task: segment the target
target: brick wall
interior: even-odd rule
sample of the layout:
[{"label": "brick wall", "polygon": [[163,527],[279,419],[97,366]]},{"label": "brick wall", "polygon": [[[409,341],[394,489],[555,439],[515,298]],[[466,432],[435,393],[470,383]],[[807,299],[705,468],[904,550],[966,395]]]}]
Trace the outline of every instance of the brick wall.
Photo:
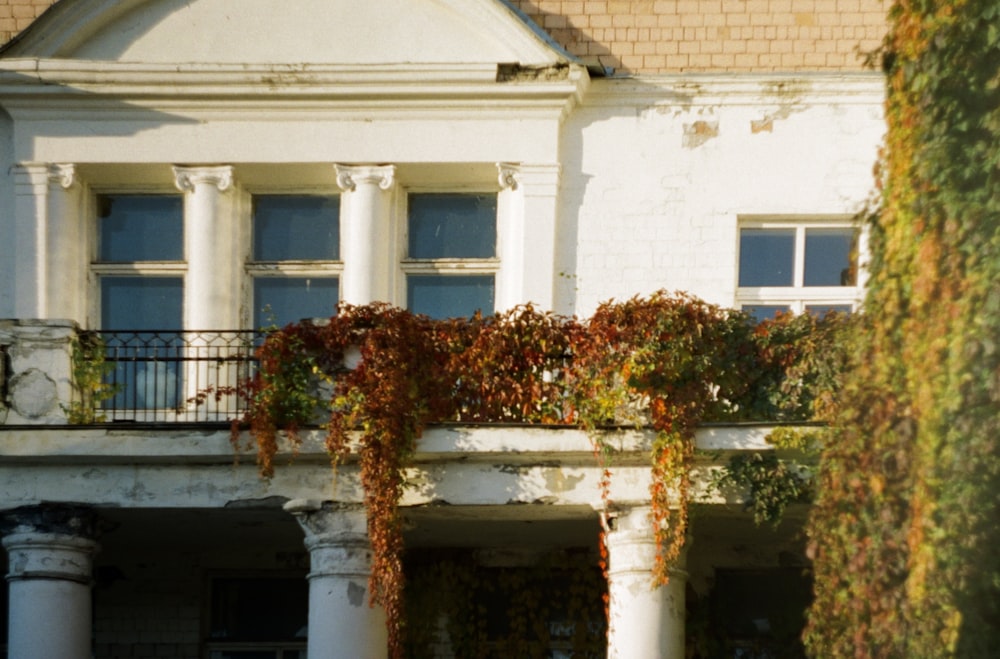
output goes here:
[{"label": "brick wall", "polygon": [[54,4],[54,0],[0,0],[0,43],[5,43],[13,36],[21,31],[33,22],[35,18],[51,5]]},{"label": "brick wall", "polygon": [[863,55],[879,45],[886,31],[889,0],[511,0],[567,50],[589,62],[614,68],[618,73],[649,74],[687,72],[809,71],[838,71],[863,69]]},{"label": "brick wall", "polygon": [[[649,74],[686,72],[813,71],[860,70],[863,66],[863,54],[877,48],[887,28],[886,14],[892,0],[510,0],[566,49],[588,62],[613,68],[619,73]],[[0,44],[28,26],[54,0],[0,0]]]}]

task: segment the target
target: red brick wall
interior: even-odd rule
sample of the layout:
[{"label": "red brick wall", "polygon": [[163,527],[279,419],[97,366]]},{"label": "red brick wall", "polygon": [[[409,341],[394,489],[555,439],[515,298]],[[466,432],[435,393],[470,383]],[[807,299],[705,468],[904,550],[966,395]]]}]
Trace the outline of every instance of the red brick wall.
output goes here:
[{"label": "red brick wall", "polygon": [[[646,74],[688,72],[815,71],[861,70],[865,53],[879,46],[887,27],[887,12],[892,0],[510,0],[570,52],[589,62],[613,68],[619,73]],[[28,26],[54,0],[0,0],[0,44]]]}]

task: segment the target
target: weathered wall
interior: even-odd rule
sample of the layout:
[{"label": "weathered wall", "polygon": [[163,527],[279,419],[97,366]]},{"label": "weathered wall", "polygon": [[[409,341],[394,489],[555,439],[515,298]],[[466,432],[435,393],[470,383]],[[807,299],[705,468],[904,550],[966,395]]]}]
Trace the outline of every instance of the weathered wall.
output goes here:
[{"label": "weathered wall", "polygon": [[[891,0],[510,0],[571,53],[591,62],[615,69],[619,73],[646,74],[673,72],[830,71],[861,70],[864,54],[879,46],[887,26],[886,13]],[[53,2],[49,0],[0,0],[0,44],[25,28]]]},{"label": "weathered wall", "polygon": [[749,78],[737,84],[725,76],[595,81],[582,107],[576,109],[564,125],[561,161],[563,166],[557,272],[563,273],[557,293],[557,311],[588,317],[600,301],[622,299],[660,289],[688,291],[708,301],[728,307],[735,303],[739,217],[748,215],[812,217],[831,215],[851,216],[861,209],[873,186],[872,170],[884,128],[881,109],[882,83],[877,76],[852,75],[822,80],[774,76]]}]

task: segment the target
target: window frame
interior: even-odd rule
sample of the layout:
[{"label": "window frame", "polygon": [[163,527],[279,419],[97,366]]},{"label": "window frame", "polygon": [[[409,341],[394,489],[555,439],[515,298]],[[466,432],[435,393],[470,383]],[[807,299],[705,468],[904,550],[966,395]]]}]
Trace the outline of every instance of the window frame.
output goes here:
[{"label": "window frame", "polygon": [[202,655],[205,659],[211,659],[213,652],[238,651],[260,651],[273,652],[280,659],[287,653],[298,653],[303,656],[307,649],[308,635],[301,640],[287,640],[249,641],[245,640],[229,641],[211,637],[213,626],[213,602],[215,583],[220,580],[238,580],[251,582],[265,580],[300,580],[305,583],[306,593],[306,629],[308,634],[308,571],[300,569],[213,569],[205,572],[203,586],[202,629],[201,635]]},{"label": "window frame", "polygon": [[[88,313],[89,319],[88,326],[100,329],[130,330],[135,328],[115,327],[103,327],[102,278],[119,277],[147,277],[180,278],[182,287],[182,314],[178,327],[154,329],[183,331],[183,303],[186,287],[186,277],[188,266],[184,234],[185,226],[183,193],[166,186],[117,186],[91,188],[88,201],[89,232],[88,288],[92,293],[89,297]],[[153,196],[178,198],[181,203],[180,223],[182,252],[180,260],[106,261],[100,261],[101,230],[99,212],[99,198],[112,196]]]},{"label": "window frame", "polygon": [[[481,186],[465,187],[458,186],[438,187],[428,187],[416,186],[401,189],[398,217],[399,267],[400,277],[397,294],[403,308],[409,309],[408,282],[410,276],[492,276],[494,305],[492,309],[481,311],[485,315],[492,315],[496,310],[496,300],[498,281],[501,269],[500,238],[501,223],[500,216],[499,191],[495,188],[489,188]],[[448,195],[489,196],[495,200],[494,234],[494,257],[485,257],[411,258],[408,253],[409,247],[410,213],[409,215],[410,195]]]},{"label": "window frame", "polygon": [[[777,306],[788,307],[791,313],[800,314],[815,306],[849,306],[852,312],[857,311],[862,301],[865,277],[861,258],[866,252],[866,231],[853,215],[831,215],[826,216],[778,216],[756,217],[743,216],[738,219],[736,235],[735,304],[738,309],[759,306]],[[739,281],[741,264],[743,257],[741,243],[743,229],[794,230],[794,243],[792,284],[787,286],[741,286]],[[806,232],[812,229],[853,229],[855,233],[855,283],[851,285],[829,286],[808,286],[804,285]]]},{"label": "window frame", "polygon": [[[342,193],[334,188],[322,187],[266,187],[247,190],[245,207],[241,213],[241,221],[246,223],[246,240],[244,266],[245,281],[242,299],[245,311],[243,321],[244,326],[253,329],[261,329],[254,326],[257,307],[255,296],[255,279],[260,278],[308,278],[337,279],[338,305],[343,298],[343,279],[344,265],[343,242],[344,198]],[[254,252],[255,197],[278,196],[300,197],[307,196],[336,198],[338,205],[338,234],[340,242],[337,259],[307,259],[255,260]]]}]

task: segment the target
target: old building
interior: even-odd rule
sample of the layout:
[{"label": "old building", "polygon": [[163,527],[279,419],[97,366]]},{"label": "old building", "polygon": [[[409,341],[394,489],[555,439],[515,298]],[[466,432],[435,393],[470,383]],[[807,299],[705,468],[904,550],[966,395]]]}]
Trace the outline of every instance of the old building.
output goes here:
[{"label": "old building", "polygon": [[[385,627],[379,610],[365,606],[364,515],[357,479],[349,464],[335,480],[318,436],[308,434],[297,456],[286,455],[272,480],[259,479],[249,448],[236,465],[226,423],[233,409],[175,409],[200,387],[240,377],[205,365],[241,352],[251,329],[301,318],[329,316],[338,302],[386,301],[433,317],[499,311],[527,302],[563,315],[588,317],[602,301],[669,289],[761,314],[857,308],[864,277],[839,278],[859,259],[852,219],[870,196],[882,127],[883,80],[860,60],[881,41],[887,3],[880,0],[571,1],[567,0],[60,0],[54,3],[5,0],[0,6],[0,159],[0,447],[0,504],[8,579],[6,648],[11,659],[163,657],[384,657]],[[797,512],[777,530],[756,528],[734,499],[707,494],[692,525],[687,558],[664,589],[646,587],[652,565],[647,434],[625,432],[612,486],[609,657],[683,657],[697,633],[724,638],[723,656],[756,656],[749,647],[778,637],[771,607],[790,600],[801,612],[803,557]],[[433,427],[421,441],[407,494],[407,546],[416,555],[451,551],[496,568],[528,564],[554,552],[577,552],[596,565],[601,476],[586,433],[571,428]],[[123,386],[93,411],[82,397],[78,334],[102,330],[105,344],[130,357],[108,362]],[[765,449],[766,425],[702,427],[697,445],[707,453]],[[686,621],[693,601],[708,602],[725,592],[729,609]],[[548,656],[571,656],[555,631]]]}]

